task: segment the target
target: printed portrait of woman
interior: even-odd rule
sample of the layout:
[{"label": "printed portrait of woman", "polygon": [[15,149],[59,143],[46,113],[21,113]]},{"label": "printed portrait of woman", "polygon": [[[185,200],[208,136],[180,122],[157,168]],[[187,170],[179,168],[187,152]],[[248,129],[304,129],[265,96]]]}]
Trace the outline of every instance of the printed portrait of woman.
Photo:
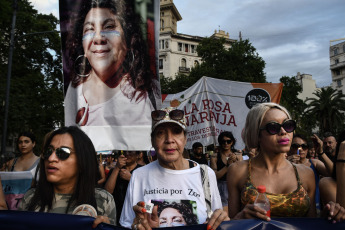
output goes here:
[{"label": "printed portrait of woman", "polygon": [[198,220],[197,216],[193,211],[193,207],[191,203],[191,202],[195,204],[196,206],[196,202],[185,200],[180,200],[180,202],[175,201],[171,202],[165,201],[161,202],[153,201],[151,202],[158,206],[159,227],[172,227],[192,225],[198,224]]},{"label": "printed portrait of woman", "polygon": [[[155,64],[154,25],[153,20],[148,17],[144,19],[139,15],[135,13],[135,1],[115,0],[85,0],[75,3],[64,1],[75,9],[74,13],[69,12],[69,22],[62,24],[70,27],[64,38],[62,35],[64,54],[64,74],[68,76],[69,81],[65,97],[65,125],[94,126],[138,126],[151,124],[151,111],[155,109],[160,96]],[[146,33],[143,37],[143,27]]]}]

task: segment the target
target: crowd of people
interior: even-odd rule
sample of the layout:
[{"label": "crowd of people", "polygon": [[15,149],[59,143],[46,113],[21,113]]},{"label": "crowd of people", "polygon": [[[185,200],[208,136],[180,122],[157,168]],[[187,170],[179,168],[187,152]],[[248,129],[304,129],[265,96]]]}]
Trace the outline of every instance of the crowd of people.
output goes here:
[{"label": "crowd of people", "polygon": [[[270,221],[270,217],[326,217],[333,222],[343,221],[345,217],[345,148],[345,130],[338,138],[327,132],[322,139],[315,134],[307,137],[295,132],[297,125],[285,108],[275,103],[263,103],[255,106],[248,113],[242,137],[246,147],[244,151],[235,149],[236,141],[231,131],[222,132],[218,137],[218,146],[214,152],[206,152],[204,146],[199,142],[194,143],[188,158],[185,153],[187,127],[183,110],[170,107],[152,112],[152,123],[151,142],[154,150],[147,151],[120,151],[117,156],[102,157],[98,160],[94,146],[88,136],[76,126],[64,127],[47,134],[41,154],[33,154],[36,140],[33,134],[28,132],[21,133],[18,138],[18,149],[22,155],[7,162],[2,169],[6,171],[30,171],[36,181],[21,200],[18,209],[22,211],[47,212],[72,214],[78,206],[88,204],[95,208],[97,214],[93,223],[93,228],[102,222],[134,229],[144,229],[195,224],[208,224],[208,229],[215,229],[224,221],[232,219],[241,219],[256,218]],[[270,202],[270,216],[267,215],[267,211],[253,204],[260,185],[266,186],[266,194]],[[0,209],[7,209],[4,192],[0,189]]]}]

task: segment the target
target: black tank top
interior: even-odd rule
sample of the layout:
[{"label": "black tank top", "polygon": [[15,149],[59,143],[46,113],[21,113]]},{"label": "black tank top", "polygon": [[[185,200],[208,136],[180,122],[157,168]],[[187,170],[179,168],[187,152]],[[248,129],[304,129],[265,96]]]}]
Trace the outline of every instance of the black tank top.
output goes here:
[{"label": "black tank top", "polygon": [[[221,156],[221,153],[218,153],[217,156],[217,171],[221,170],[223,168],[227,166],[223,163]],[[227,177],[227,173],[218,180],[222,181],[226,181]]]}]

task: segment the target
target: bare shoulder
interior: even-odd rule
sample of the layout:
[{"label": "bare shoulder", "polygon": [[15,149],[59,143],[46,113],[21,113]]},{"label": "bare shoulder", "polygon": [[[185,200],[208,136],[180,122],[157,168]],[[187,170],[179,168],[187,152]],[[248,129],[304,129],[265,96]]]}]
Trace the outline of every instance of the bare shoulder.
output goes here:
[{"label": "bare shoulder", "polygon": [[314,173],[312,169],[310,167],[303,164],[293,164],[296,166],[298,173],[301,176],[299,177],[304,177],[313,176],[314,178]]},{"label": "bare shoulder", "polygon": [[233,178],[235,179],[239,179],[240,180],[247,177],[248,167],[248,160],[243,160],[245,161],[238,161],[230,165],[228,169],[228,175]]},{"label": "bare shoulder", "polygon": [[298,174],[303,185],[303,186],[307,186],[308,188],[316,186],[315,185],[315,176],[313,170],[309,167],[303,164],[295,164],[295,165],[297,169]]}]

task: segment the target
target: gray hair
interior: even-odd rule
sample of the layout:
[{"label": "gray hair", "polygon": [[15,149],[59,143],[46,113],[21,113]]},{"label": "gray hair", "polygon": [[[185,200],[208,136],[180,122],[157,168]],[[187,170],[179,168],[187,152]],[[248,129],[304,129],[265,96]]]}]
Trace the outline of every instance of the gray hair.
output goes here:
[{"label": "gray hair", "polygon": [[282,111],[287,115],[289,119],[291,119],[291,115],[289,113],[286,108],[278,104],[270,102],[271,103],[262,103],[258,104],[251,108],[247,115],[246,121],[243,134],[243,139],[245,144],[247,148],[259,148],[259,138],[260,128],[262,124],[262,122],[268,110],[273,109],[273,108],[278,109]]}]

